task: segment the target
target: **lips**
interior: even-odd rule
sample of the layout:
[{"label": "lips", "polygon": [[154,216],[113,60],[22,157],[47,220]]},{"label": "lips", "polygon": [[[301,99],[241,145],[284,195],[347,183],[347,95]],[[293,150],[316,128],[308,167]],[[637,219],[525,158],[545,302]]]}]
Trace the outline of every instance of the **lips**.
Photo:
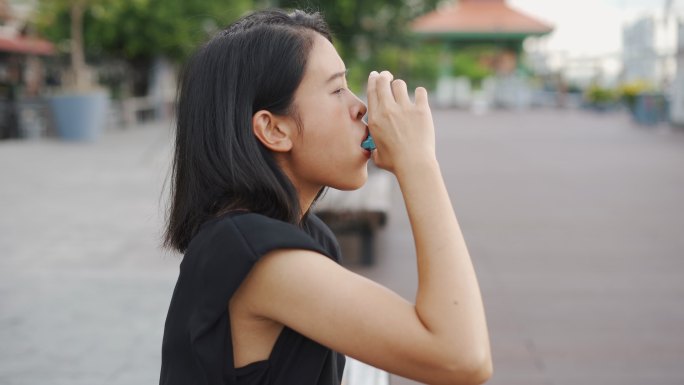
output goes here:
[{"label": "lips", "polygon": [[372,143],[372,139],[371,137],[368,129],[366,128],[364,137],[361,143],[360,147],[362,148],[363,152],[367,159],[370,159],[372,154],[371,155],[371,150],[372,150],[369,145],[369,139]]},{"label": "lips", "polygon": [[369,130],[366,129],[363,138],[362,136],[361,145],[363,145],[363,142],[367,139],[370,134],[369,135]]}]

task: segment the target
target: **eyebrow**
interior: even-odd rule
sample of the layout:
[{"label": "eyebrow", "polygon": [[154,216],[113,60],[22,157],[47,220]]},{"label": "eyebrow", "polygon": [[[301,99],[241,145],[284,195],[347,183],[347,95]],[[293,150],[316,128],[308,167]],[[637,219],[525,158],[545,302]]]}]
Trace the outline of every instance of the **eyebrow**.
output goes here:
[{"label": "eyebrow", "polygon": [[326,80],[326,84],[340,77],[345,77],[347,74],[349,70],[348,69],[345,69],[345,70],[334,74],[331,76]]}]

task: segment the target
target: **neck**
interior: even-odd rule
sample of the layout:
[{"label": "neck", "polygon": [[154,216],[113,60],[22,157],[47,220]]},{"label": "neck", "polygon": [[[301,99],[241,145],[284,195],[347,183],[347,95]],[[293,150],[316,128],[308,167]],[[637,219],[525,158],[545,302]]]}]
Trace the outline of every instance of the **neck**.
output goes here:
[{"label": "neck", "polygon": [[307,188],[303,188],[295,185],[299,199],[301,213],[300,214],[300,221],[306,212],[308,212],[316,197],[321,188],[320,186],[314,186]]},{"label": "neck", "polygon": [[300,208],[299,220],[301,220],[306,212],[308,212],[316,197],[323,186],[309,183],[308,184],[304,178],[298,178],[294,172],[290,169],[290,163],[285,155],[281,154],[276,154],[276,161],[282,171],[293,185],[298,196]]}]

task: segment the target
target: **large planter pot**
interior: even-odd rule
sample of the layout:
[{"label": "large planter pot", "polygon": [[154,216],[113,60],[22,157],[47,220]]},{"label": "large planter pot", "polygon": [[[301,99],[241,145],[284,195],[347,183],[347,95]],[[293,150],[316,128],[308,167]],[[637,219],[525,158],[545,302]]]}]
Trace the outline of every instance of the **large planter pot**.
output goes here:
[{"label": "large planter pot", "polygon": [[638,94],[636,98],[635,108],[633,116],[636,122],[642,125],[655,125],[668,119],[669,115],[667,103],[667,100],[663,94],[657,93],[645,93]]},{"label": "large planter pot", "polygon": [[58,135],[62,139],[72,141],[94,141],[98,139],[103,131],[106,123],[109,104],[108,94],[104,91],[93,91],[89,92],[55,95],[50,97],[49,101]]}]

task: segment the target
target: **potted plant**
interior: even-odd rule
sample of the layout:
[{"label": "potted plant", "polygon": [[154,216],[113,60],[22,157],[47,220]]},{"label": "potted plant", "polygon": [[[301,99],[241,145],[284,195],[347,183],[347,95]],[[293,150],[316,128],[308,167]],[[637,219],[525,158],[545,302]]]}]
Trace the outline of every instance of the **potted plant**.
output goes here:
[{"label": "potted plant", "polygon": [[85,62],[83,35],[83,19],[86,9],[94,0],[44,0],[40,5],[50,7],[54,11],[60,9],[67,9],[69,14],[70,36],[70,65],[63,79],[63,89],[48,98],[58,134],[61,139],[79,141],[94,141],[98,139],[103,131],[107,119],[109,100],[107,92],[96,85],[92,78],[92,72]]},{"label": "potted plant", "polygon": [[606,111],[615,107],[615,103],[617,99],[616,93],[611,89],[603,87],[597,84],[592,84],[585,92],[585,98],[589,104],[592,109],[602,112]]},{"label": "potted plant", "polygon": [[643,93],[652,91],[653,87],[645,81],[637,80],[633,81],[624,83],[620,86],[618,91],[621,99],[626,106],[629,110],[631,114],[635,114],[637,101],[638,96]]}]

